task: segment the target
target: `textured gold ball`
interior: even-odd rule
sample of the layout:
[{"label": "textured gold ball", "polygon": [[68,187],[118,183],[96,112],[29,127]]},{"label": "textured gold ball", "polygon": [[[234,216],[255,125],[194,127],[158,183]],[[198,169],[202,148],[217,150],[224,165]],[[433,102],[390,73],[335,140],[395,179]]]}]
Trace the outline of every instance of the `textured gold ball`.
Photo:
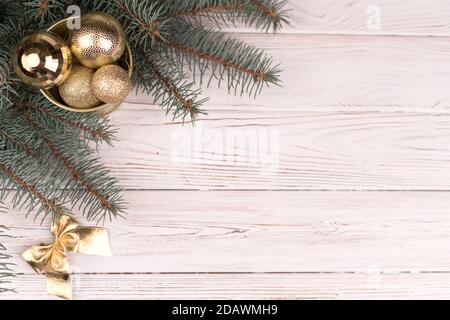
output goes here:
[{"label": "textured gold ball", "polygon": [[92,88],[95,95],[98,99],[104,102],[109,103],[115,103],[120,102],[129,94],[132,85],[131,80],[129,74],[125,70],[120,67],[116,65],[108,65],[100,68],[96,71],[92,80]]},{"label": "textured gold ball", "polygon": [[92,79],[96,70],[94,70],[78,64],[72,67],[71,73],[67,80],[59,87],[59,92],[61,97],[67,105],[74,108],[83,109],[94,107],[102,103],[96,97],[93,92],[92,87]]},{"label": "textured gold ball", "polygon": [[91,68],[97,68],[115,62],[120,59],[124,52],[126,47],[126,37],[123,29],[120,23],[113,17],[107,14],[99,12],[92,12],[81,17],[81,29],[73,30],[70,34],[70,48],[73,54],[81,64]]},{"label": "textured gold ball", "polygon": [[54,34],[44,31],[40,31],[26,37],[18,43],[13,56],[13,67],[18,77],[26,83],[37,88],[46,89],[59,85],[65,81],[70,74],[72,61],[72,55],[70,50],[62,38]]}]

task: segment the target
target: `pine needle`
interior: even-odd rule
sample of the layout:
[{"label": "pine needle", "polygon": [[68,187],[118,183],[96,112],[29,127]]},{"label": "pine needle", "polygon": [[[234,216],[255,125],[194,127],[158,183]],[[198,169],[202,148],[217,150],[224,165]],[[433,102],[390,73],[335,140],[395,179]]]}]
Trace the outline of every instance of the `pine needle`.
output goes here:
[{"label": "pine needle", "polygon": [[[8,237],[8,229],[4,226],[0,225],[0,294],[8,292],[14,292],[14,290],[10,288],[11,280],[14,276],[13,270],[14,264],[10,263],[11,256],[6,253],[7,248],[1,243],[2,238]],[[0,215],[6,214],[6,208],[3,203],[0,202]]]}]

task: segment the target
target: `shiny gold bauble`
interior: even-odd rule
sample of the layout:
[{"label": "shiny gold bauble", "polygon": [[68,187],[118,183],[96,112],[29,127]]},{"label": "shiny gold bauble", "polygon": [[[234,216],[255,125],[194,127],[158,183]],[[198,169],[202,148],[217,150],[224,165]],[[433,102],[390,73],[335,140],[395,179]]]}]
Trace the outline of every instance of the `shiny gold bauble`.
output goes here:
[{"label": "shiny gold bauble", "polygon": [[96,97],[93,92],[91,85],[95,70],[86,67],[82,65],[77,64],[72,67],[71,73],[67,80],[59,87],[59,94],[66,104],[74,108],[81,109],[91,108],[102,103]]},{"label": "shiny gold bauble", "polygon": [[43,89],[47,89],[62,84],[70,74],[72,61],[72,55],[68,46],[61,37],[49,32],[40,31],[26,37],[18,43],[13,56],[13,64],[15,72],[20,79],[32,86]]},{"label": "shiny gold bauble", "polygon": [[92,80],[92,89],[96,97],[100,100],[107,103],[116,103],[121,101],[129,94],[132,85],[130,77],[128,73],[123,69],[119,66],[115,65],[107,65],[100,68],[96,71]]},{"label": "shiny gold bauble", "polygon": [[70,47],[73,54],[81,64],[91,68],[97,68],[115,62],[120,59],[124,52],[126,47],[126,38],[125,33],[120,23],[113,17],[107,14],[99,12],[92,12],[81,17],[81,28],[71,31],[70,36]]}]

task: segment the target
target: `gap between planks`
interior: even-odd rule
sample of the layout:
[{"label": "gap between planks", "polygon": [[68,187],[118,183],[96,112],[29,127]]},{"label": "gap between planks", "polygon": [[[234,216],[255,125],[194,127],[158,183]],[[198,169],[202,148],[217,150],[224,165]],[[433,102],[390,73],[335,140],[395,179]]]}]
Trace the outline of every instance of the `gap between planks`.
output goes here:
[{"label": "gap between planks", "polygon": [[[393,114],[397,112],[418,112],[437,115],[441,113],[448,114],[450,109],[450,95],[446,85],[450,68],[450,47],[448,39],[434,38],[414,38],[402,37],[396,38],[382,37],[299,36],[239,35],[240,39],[263,48],[277,62],[281,62],[283,88],[273,86],[264,89],[261,96],[254,98],[229,95],[226,88],[219,89],[212,86],[203,92],[203,96],[211,97],[204,109],[213,113],[218,110],[234,112],[236,117],[242,117],[243,111],[252,112],[272,112],[271,117],[287,116],[291,112],[384,112]],[[153,98],[141,93],[133,93],[127,99],[129,105],[124,105],[121,109],[129,108],[132,103],[150,104],[149,110],[160,110],[153,102]],[[165,123],[169,124],[171,117],[165,117]],[[210,116],[201,118],[209,122]]]},{"label": "gap between planks", "polygon": [[[127,199],[133,204],[127,221],[108,224],[113,242],[113,257],[109,258],[75,255],[70,255],[69,260],[74,272],[85,273],[137,273],[148,274],[171,273],[255,274],[272,273],[348,273],[366,274],[375,269],[380,273],[393,274],[403,274],[448,273],[450,262],[448,253],[450,220],[448,213],[450,202],[447,192],[431,193],[367,193],[279,192],[262,197],[260,192],[217,192],[205,194],[198,192],[163,192],[157,193],[126,192]],[[19,253],[36,243],[47,243],[52,240],[48,228],[49,220],[42,226],[35,225],[16,212],[5,215],[4,224],[12,226],[11,233],[15,238],[5,239],[5,244],[11,252]],[[17,256],[16,273],[28,273],[32,270]],[[89,223],[80,218],[80,222],[85,226]]]}]

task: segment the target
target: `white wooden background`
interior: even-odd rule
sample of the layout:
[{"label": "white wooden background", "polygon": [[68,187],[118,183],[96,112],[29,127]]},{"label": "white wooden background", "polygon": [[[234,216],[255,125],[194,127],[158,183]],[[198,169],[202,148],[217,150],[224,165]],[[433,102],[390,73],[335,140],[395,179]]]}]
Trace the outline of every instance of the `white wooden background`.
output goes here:
[{"label": "white wooden background", "polygon": [[[246,27],[233,30],[236,37],[265,48],[283,67],[284,88],[269,88],[257,99],[228,97],[225,92],[212,88],[204,92],[213,98],[207,105],[210,115],[199,122],[201,129],[221,135],[240,129],[277,133],[279,146],[279,168],[262,172],[245,149],[232,150],[225,156],[236,161],[199,161],[216,157],[206,150],[192,154],[192,165],[173,162],[174,136],[194,134],[191,127],[173,123],[145,95],[131,96],[111,118],[120,129],[119,141],[114,149],[102,148],[101,153],[105,161],[127,189],[125,195],[130,204],[129,219],[110,223],[114,258],[71,256],[76,299],[146,299],[279,298],[283,299],[420,298],[450,298],[450,2],[446,0],[291,0],[292,26],[279,35],[256,34]],[[15,299],[34,298],[47,299],[44,276],[36,276],[18,255],[31,244],[50,240],[48,222],[42,226],[25,219],[22,212],[12,212],[3,218],[15,237],[6,243],[15,257],[17,277],[13,283],[20,293],[0,297]],[[369,28],[367,8],[377,5],[381,13],[381,29]]]}]

